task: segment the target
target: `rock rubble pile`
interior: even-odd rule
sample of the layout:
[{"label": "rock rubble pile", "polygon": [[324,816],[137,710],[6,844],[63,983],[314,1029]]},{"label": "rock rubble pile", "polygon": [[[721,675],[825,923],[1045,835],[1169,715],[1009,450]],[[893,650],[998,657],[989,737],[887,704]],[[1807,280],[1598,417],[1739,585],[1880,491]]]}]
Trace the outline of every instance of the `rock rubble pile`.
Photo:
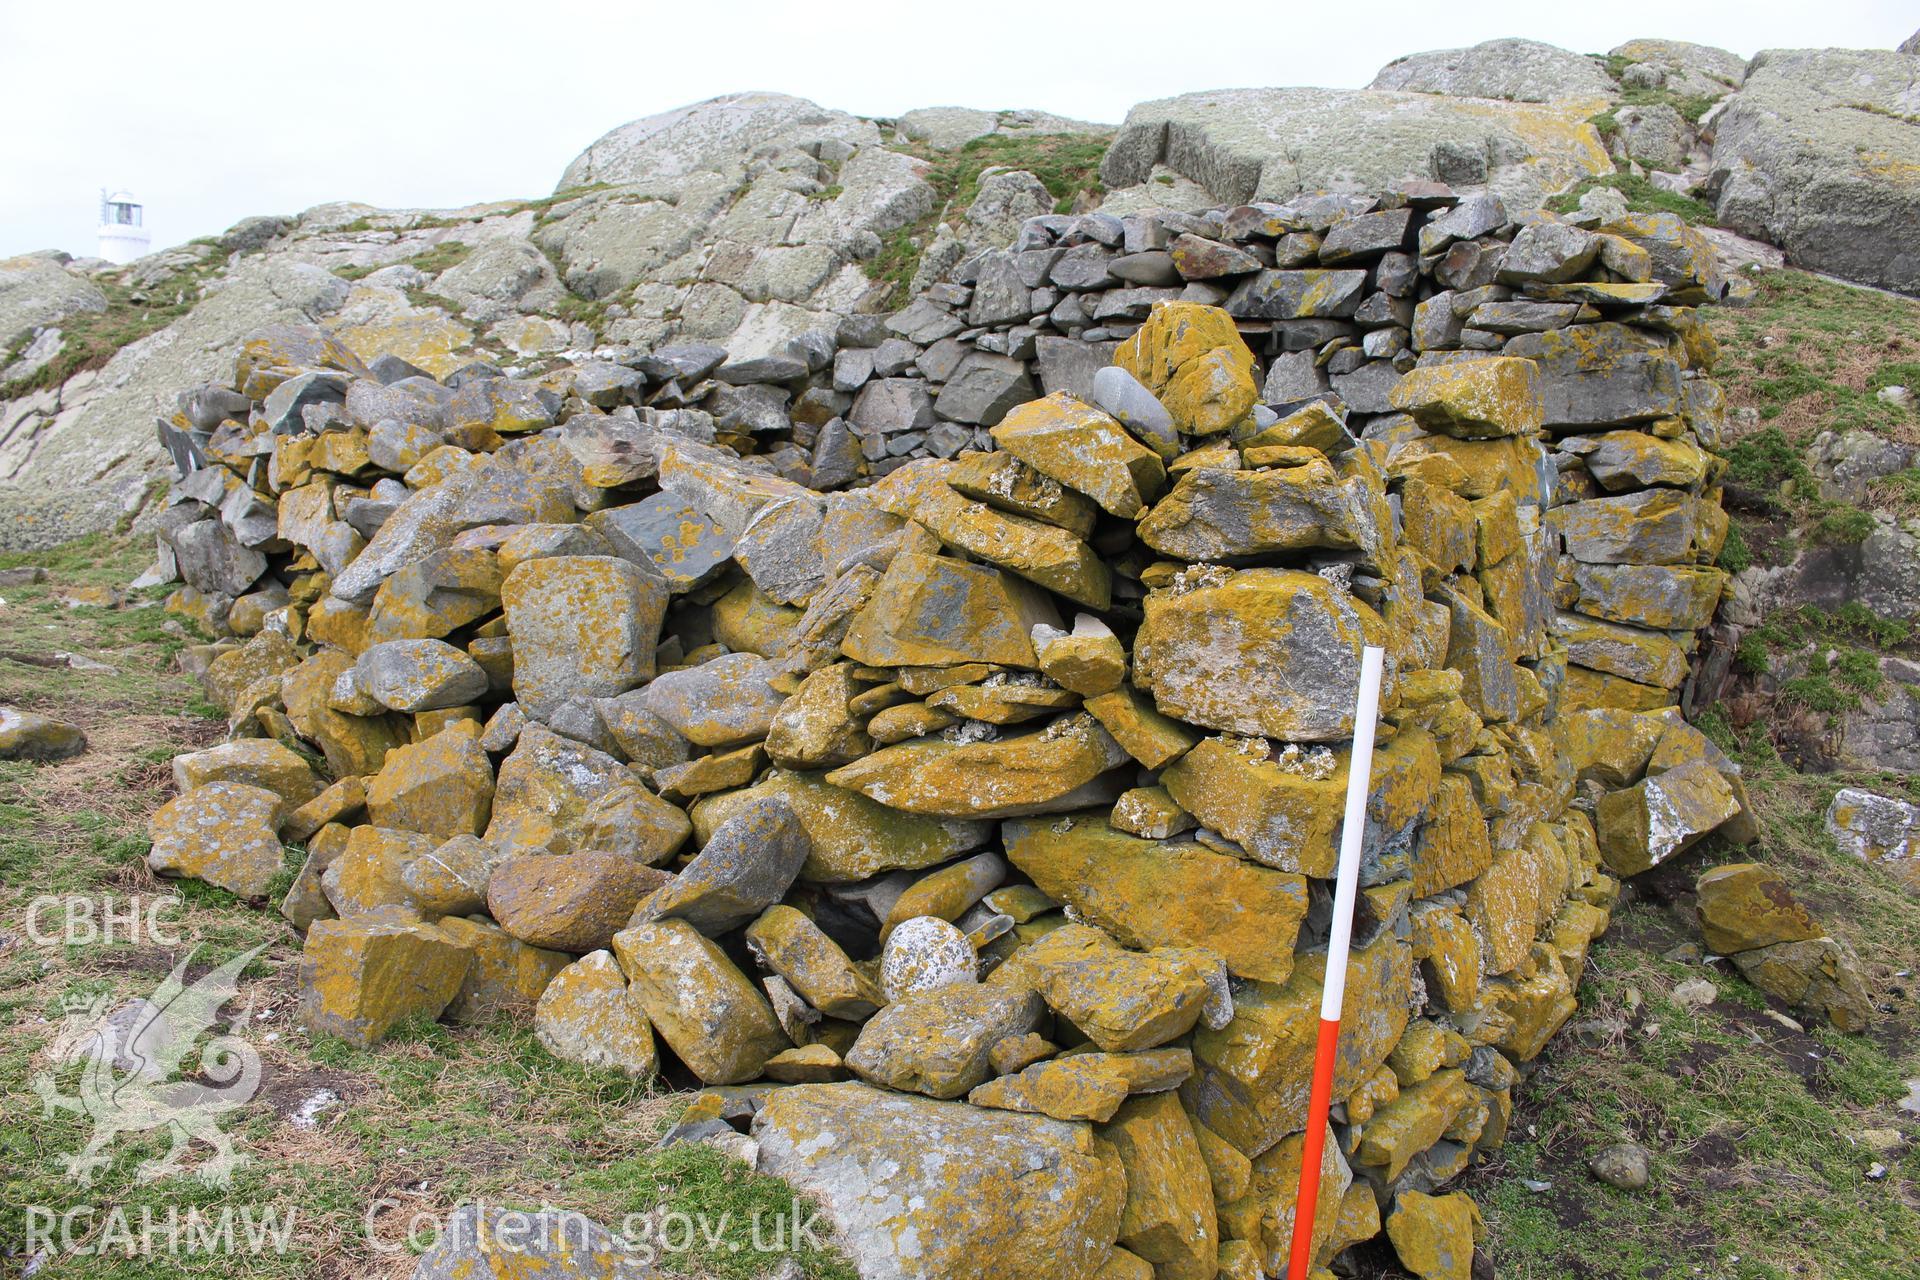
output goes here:
[{"label": "rock rubble pile", "polygon": [[[305,1024],[366,1045],[409,1016],[467,1019],[520,1010],[559,1058],[703,1085],[679,1136],[750,1131],[759,1164],[819,1197],[865,1276],[1250,1277],[1279,1274],[1289,1240],[1361,647],[1385,646],[1388,676],[1316,1241],[1321,1265],[1380,1233],[1417,1276],[1467,1277],[1479,1213],[1449,1182],[1504,1137],[1516,1082],[1575,1006],[1573,990],[1624,876],[1667,860],[1710,832],[1750,836],[1738,771],[1673,707],[1722,586],[1713,343],[1694,309],[1722,292],[1706,243],[1672,217],[1558,218],[1427,185],[1378,197],[1320,196],[1192,214],[1041,216],[890,316],[857,315],[751,360],[700,346],[616,351],[527,373],[473,365],[436,380],[391,358],[365,364],[314,328],[276,327],[246,341],[230,386],[192,389],[162,433],[186,470],[161,534],[162,572],[185,580],[171,606],[232,637],[194,651],[233,740],[176,762],[181,794],[154,816],[152,866],[278,905],[304,937]],[[286,889],[282,840],[307,852]]]}]

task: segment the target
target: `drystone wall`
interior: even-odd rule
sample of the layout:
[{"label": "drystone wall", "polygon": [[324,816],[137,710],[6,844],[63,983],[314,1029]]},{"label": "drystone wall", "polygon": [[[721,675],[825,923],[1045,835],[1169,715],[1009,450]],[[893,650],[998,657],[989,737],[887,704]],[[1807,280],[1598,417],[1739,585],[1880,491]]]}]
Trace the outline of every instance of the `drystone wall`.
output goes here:
[{"label": "drystone wall", "polygon": [[[1251,1277],[1280,1274],[1289,1237],[1361,647],[1384,645],[1389,660],[1316,1241],[1321,1266],[1382,1233],[1411,1273],[1466,1280],[1480,1216],[1450,1182],[1504,1138],[1518,1082],[1571,1011],[1588,944],[1605,929],[1619,883],[1711,833],[1750,837],[1738,772],[1674,707],[1722,588],[1713,342],[1695,310],[1724,291],[1707,244],[1675,218],[1553,216],[1423,186],[1186,214],[1036,218],[892,315],[857,315],[745,360],[708,346],[618,350],[517,375],[473,365],[436,380],[392,358],[366,364],[315,328],[274,327],[246,340],[230,384],[189,389],[162,435],[185,471],[162,527],[160,576],[184,579],[170,607],[229,637],[189,652],[233,722],[232,741],[176,762],[181,794],[153,818],[151,866],[276,905],[304,935],[304,1023],[367,1044],[410,1014],[462,1020],[515,1009],[562,1059],[705,1086],[672,1137],[723,1139],[820,1199],[864,1276]],[[309,852],[280,896],[283,839]]]}]

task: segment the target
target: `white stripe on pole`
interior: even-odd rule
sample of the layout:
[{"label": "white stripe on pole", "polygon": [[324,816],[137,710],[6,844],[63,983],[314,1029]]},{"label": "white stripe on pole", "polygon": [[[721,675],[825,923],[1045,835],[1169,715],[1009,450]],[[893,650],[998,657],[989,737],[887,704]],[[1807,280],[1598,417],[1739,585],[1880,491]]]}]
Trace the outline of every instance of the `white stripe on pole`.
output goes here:
[{"label": "white stripe on pole", "polygon": [[1341,841],[1320,1018],[1334,1022],[1340,1021],[1365,822],[1385,651],[1381,647],[1366,646],[1363,652]]}]

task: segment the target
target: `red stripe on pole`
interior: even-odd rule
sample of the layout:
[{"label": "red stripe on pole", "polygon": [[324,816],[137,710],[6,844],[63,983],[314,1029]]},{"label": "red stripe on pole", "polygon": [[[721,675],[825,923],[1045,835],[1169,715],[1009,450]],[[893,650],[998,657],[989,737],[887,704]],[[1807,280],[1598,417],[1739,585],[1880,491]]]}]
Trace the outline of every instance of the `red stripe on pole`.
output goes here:
[{"label": "red stripe on pole", "polygon": [[1310,1272],[1314,1219],[1316,1215],[1325,1137],[1327,1133],[1340,1022],[1322,1019],[1319,1023],[1306,1129],[1303,1136],[1301,1172],[1294,1214],[1293,1229],[1286,1280],[1306,1280]]}]

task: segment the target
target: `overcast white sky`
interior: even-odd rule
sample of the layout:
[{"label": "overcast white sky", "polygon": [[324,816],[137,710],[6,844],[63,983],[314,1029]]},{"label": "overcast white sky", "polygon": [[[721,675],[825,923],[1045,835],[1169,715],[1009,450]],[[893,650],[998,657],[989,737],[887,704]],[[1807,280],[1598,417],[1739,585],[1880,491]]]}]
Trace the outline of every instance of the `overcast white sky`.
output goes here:
[{"label": "overcast white sky", "polygon": [[1717,44],[1747,56],[1765,47],[1892,47],[1920,23],[1915,0],[1696,0],[1660,6],[1658,22],[1634,15],[1656,5],[1376,0],[1208,5],[1127,0],[1068,5],[990,0],[845,4],[758,0],[497,3],[339,0],[300,4],[229,0],[0,1],[0,255],[48,247],[91,254],[100,186],[129,187],[145,202],[156,249],[221,230],[241,217],[350,198],[386,207],[444,206],[549,193],[568,160],[603,132],[631,119],[729,91],[777,89],[865,115],[895,115],[917,106],[1026,107],[1117,123],[1135,101],[1212,88],[1278,85],[1363,86],[1384,62],[1408,52],[1520,35],[1591,53],[1646,35]]}]

